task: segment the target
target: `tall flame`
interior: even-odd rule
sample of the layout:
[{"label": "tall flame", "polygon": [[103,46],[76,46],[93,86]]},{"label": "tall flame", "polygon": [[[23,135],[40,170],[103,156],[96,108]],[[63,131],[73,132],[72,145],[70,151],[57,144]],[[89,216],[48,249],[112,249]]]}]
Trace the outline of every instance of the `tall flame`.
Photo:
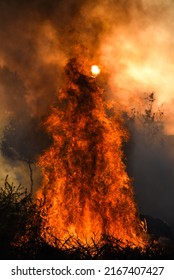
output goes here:
[{"label": "tall flame", "polygon": [[[43,183],[37,195],[39,197],[45,196],[48,210],[48,214],[46,222],[51,234],[60,239],[64,240],[70,236],[77,238],[82,242],[91,242],[92,238],[99,242],[102,234],[107,234],[119,239],[126,245],[130,243],[134,246],[144,247],[144,239],[134,200],[133,190],[123,162],[122,141],[127,138],[127,133],[123,126],[119,117],[114,112],[106,113],[107,107],[106,101],[104,101],[102,89],[97,86],[96,81],[84,73],[76,60],[71,60],[66,67],[66,73],[67,79],[65,83],[65,88],[60,91],[58,95],[58,107],[54,109],[46,124],[47,129],[53,138],[53,145],[39,158],[39,164],[42,170],[43,176]],[[47,235],[47,241],[50,242]]]}]

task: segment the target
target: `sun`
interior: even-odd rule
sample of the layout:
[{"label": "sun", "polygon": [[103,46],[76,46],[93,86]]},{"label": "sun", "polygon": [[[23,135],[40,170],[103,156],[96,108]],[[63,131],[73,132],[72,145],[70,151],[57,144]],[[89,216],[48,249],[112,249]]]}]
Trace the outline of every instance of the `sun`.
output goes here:
[{"label": "sun", "polygon": [[99,74],[100,74],[100,68],[96,65],[92,65],[91,70],[92,76],[95,77]]}]

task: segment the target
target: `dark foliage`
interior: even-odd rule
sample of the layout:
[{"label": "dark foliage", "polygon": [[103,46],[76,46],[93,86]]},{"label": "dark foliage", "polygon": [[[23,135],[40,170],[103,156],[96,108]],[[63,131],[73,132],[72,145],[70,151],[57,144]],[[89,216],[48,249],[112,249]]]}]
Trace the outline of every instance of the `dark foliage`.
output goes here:
[{"label": "dark foliage", "polygon": [[141,137],[141,141],[143,138],[143,141],[149,143],[149,141],[154,145],[159,145],[162,147],[164,144],[164,128],[163,119],[164,113],[162,109],[163,108],[155,108],[156,104],[155,94],[153,92],[149,94],[144,98],[144,108],[142,111],[138,110],[133,107],[130,113],[124,113],[125,125],[130,132],[131,136],[129,143],[125,143],[125,151],[130,157],[129,152],[133,150],[133,147],[135,143],[135,138],[138,135],[142,136]]},{"label": "dark foliage", "polygon": [[32,200],[31,193],[28,194],[26,190],[20,185],[16,187],[8,182],[8,177],[6,177],[4,186],[0,190],[0,246],[1,258],[23,258],[26,253],[30,255],[31,251],[33,256],[42,241],[40,237],[40,231],[44,224],[43,221],[44,214],[42,208],[42,201],[36,201],[36,204]]}]

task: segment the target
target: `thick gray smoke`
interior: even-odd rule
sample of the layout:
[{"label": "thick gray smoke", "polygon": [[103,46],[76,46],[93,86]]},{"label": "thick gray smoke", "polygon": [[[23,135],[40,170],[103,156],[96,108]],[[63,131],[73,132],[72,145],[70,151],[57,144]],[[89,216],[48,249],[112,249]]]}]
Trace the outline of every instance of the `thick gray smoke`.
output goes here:
[{"label": "thick gray smoke", "polygon": [[[144,105],[142,98],[145,92],[155,91],[157,99],[157,107],[164,103],[164,128],[161,133],[166,143],[164,149],[159,148],[158,144],[149,140],[144,141],[144,133],[140,123],[132,128],[133,142],[130,154],[130,173],[135,179],[135,188],[137,200],[141,210],[145,213],[161,218],[174,225],[174,204],[172,200],[174,193],[173,183],[174,179],[173,165],[174,157],[172,136],[165,136],[164,133],[173,134],[174,130],[173,123],[174,119],[173,104],[174,97],[173,80],[174,71],[173,38],[173,24],[174,8],[172,0],[161,0],[157,1],[143,0],[104,0],[89,1],[61,0],[57,1],[41,0],[0,0],[0,121],[0,134],[2,145],[2,152],[0,156],[1,182],[8,173],[12,180],[29,185],[28,162],[35,162],[38,156],[50,143],[50,139],[44,132],[42,123],[49,113],[50,107],[55,104],[57,91],[61,85],[63,68],[69,58],[75,55],[80,55],[84,54],[91,63],[98,63],[103,71],[107,74],[110,89],[107,94],[116,100],[123,111],[130,112],[131,107],[135,107],[141,111]],[[34,184],[37,185],[37,177]]]}]

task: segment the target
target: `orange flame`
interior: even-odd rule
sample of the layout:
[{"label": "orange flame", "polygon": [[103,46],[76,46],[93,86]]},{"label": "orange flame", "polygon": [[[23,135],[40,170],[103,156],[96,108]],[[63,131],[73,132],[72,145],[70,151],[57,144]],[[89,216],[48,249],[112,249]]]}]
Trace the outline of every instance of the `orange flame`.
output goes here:
[{"label": "orange flame", "polygon": [[[70,236],[77,238],[82,242],[90,244],[91,240],[99,241],[102,234],[107,234],[119,239],[127,246],[129,242],[134,246],[145,247],[145,241],[134,200],[133,190],[123,162],[122,142],[127,138],[127,132],[123,127],[120,118],[114,112],[106,114],[107,105],[103,98],[103,91],[96,85],[96,81],[82,72],[76,60],[71,60],[67,65],[66,70],[67,79],[65,88],[60,91],[58,97],[58,108],[54,108],[52,114],[48,119],[46,125],[48,131],[53,138],[53,145],[39,158],[39,166],[41,167],[43,175],[43,183],[37,195],[39,197],[46,196],[46,207],[48,208],[47,225],[52,235],[62,240],[64,240]],[[46,235],[47,242],[51,242],[49,236]]]}]

